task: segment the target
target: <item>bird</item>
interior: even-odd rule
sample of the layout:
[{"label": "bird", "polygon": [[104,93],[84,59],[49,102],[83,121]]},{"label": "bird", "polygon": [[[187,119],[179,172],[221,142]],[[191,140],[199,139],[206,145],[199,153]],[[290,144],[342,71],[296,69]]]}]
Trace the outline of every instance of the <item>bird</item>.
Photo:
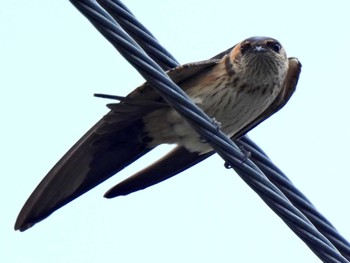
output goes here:
[{"label": "bird", "polygon": [[[141,190],[167,179],[187,169],[215,153],[209,144],[204,142],[187,121],[168,105],[149,82],[145,82],[125,97],[101,94],[95,96],[117,100],[106,105],[110,111],[79,139],[47,174],[26,201],[15,222],[15,230],[24,231],[41,221],[60,208],[98,185],[161,144],[176,144],[175,148],[159,160],[116,185],[104,195],[107,199]],[[296,57],[287,58],[285,49],[278,40],[270,37],[258,36],[245,39],[227,50],[207,60],[181,65],[166,72],[170,79],[186,92],[192,101],[217,123],[220,129],[233,140],[236,140],[278,111],[286,104],[296,89],[302,65]]]}]

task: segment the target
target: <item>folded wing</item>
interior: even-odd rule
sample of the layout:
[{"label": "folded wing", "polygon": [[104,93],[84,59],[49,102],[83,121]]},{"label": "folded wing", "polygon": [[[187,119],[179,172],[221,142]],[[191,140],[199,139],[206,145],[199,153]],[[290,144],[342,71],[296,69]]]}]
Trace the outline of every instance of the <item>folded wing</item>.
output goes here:
[{"label": "folded wing", "polygon": [[[58,209],[96,186],[121,170],[151,150],[147,145],[147,135],[143,130],[143,116],[161,107],[169,107],[162,98],[149,84],[145,83],[124,98],[118,97],[122,102],[107,105],[112,110],[92,127],[58,162],[43,179],[28,199],[19,214],[14,229],[24,231],[45,218]],[[169,71],[168,74],[180,87],[182,82],[206,71],[218,63],[217,58],[206,61],[183,65]]]}]

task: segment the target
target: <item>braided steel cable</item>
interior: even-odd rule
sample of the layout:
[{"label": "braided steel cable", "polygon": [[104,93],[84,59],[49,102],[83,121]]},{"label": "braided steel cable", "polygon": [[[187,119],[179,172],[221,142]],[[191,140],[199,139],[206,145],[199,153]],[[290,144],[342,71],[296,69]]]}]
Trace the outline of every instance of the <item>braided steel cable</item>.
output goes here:
[{"label": "braided steel cable", "polygon": [[244,147],[245,149],[251,153],[250,159],[261,169],[271,182],[275,184],[286,196],[313,224],[324,236],[328,238],[344,257],[346,257],[349,261],[350,257],[350,243],[343,237],[339,233],[335,228],[321,213],[317,211],[313,204],[300,192],[280,169],[274,165],[265,153],[248,137],[244,136],[237,140],[237,144]]},{"label": "braided steel cable", "polygon": [[119,1],[96,1],[111,15],[116,22],[120,24],[123,29],[136,41],[147,54],[152,54],[152,59],[165,70],[173,68],[179,65],[179,63],[158,41],[147,28],[144,27],[135,17],[126,6]]},{"label": "braided steel cable", "polygon": [[[154,38],[136,19],[119,1],[99,1],[100,5],[93,1],[83,1],[71,0],[78,10],[85,15],[101,34],[105,36],[118,50],[139,72],[145,79],[151,83],[170,105],[174,107],[182,116],[188,120],[193,127],[217,152],[241,177],[252,189],[258,193],[265,203],[279,215],[282,219],[310,248],[317,256],[325,262],[348,262],[338,251],[329,240],[322,235],[307,218],[304,214],[300,212],[276,186],[270,182],[261,170],[266,171],[266,166],[257,160],[257,164],[261,165],[261,169],[243,154],[236,145],[219,130],[215,123],[191,102],[185,93],[170,80],[163,70],[177,65],[176,61]],[[240,141],[247,143],[245,147],[250,151],[254,148],[246,137]],[[147,52],[161,65],[163,69],[147,56],[140,46],[144,47]],[[271,166],[272,170],[279,176],[280,172]],[[134,36],[135,40],[130,37],[125,31]]]}]

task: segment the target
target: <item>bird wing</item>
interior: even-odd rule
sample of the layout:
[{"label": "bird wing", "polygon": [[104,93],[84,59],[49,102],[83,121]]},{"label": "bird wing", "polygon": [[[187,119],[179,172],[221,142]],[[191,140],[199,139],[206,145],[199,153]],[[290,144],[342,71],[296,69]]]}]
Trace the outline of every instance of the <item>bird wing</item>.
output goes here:
[{"label": "bird wing", "polygon": [[[19,214],[15,224],[15,230],[24,231],[45,218],[58,209],[96,186],[124,168],[151,150],[140,138],[143,126],[142,116],[161,107],[169,107],[158,93],[146,82],[146,83],[135,90],[125,97],[117,97],[121,102],[107,105],[110,111],[87,132],[57,163],[42,180],[27,200]],[[183,82],[207,71],[218,63],[220,59],[211,59],[205,61],[187,64],[177,67],[167,72],[170,78],[179,85]]]},{"label": "bird wing", "polygon": [[[184,147],[178,146],[161,159],[130,177],[121,182],[109,190],[104,197],[111,198],[122,195],[126,195],[136,191],[141,190],[165,180],[185,170],[202,161],[216,152],[212,151],[204,154],[192,153],[186,150]],[[290,99],[296,88],[301,70],[301,63],[295,58],[289,58],[289,67],[283,88],[270,106],[253,121],[244,127],[230,139],[234,141],[249,131],[281,109]]]}]

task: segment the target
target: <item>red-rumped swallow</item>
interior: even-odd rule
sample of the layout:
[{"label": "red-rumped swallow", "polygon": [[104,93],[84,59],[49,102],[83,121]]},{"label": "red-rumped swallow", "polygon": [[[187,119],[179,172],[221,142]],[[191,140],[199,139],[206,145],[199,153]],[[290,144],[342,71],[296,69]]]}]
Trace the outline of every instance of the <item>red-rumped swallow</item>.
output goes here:
[{"label": "red-rumped swallow", "polygon": [[[69,202],[83,194],[118,172],[160,144],[177,144],[176,148],[160,160],[115,186],[106,193],[105,197],[110,198],[140,190],[164,180],[190,167],[214,153],[209,144],[205,143],[191,127],[174,109],[169,106],[150,84],[147,82],[125,97],[114,96],[121,102],[106,105],[111,110],[87,132],[59,161],[39,184],[26,202],[19,215],[15,224],[15,229],[23,231],[29,228]],[[183,65],[167,71],[168,76],[189,95],[192,100],[208,115],[219,123],[221,130],[234,140],[243,135],[283,107],[295,90],[302,66],[296,58],[288,58],[284,49],[278,41],[269,37],[251,37],[209,60]]]}]

